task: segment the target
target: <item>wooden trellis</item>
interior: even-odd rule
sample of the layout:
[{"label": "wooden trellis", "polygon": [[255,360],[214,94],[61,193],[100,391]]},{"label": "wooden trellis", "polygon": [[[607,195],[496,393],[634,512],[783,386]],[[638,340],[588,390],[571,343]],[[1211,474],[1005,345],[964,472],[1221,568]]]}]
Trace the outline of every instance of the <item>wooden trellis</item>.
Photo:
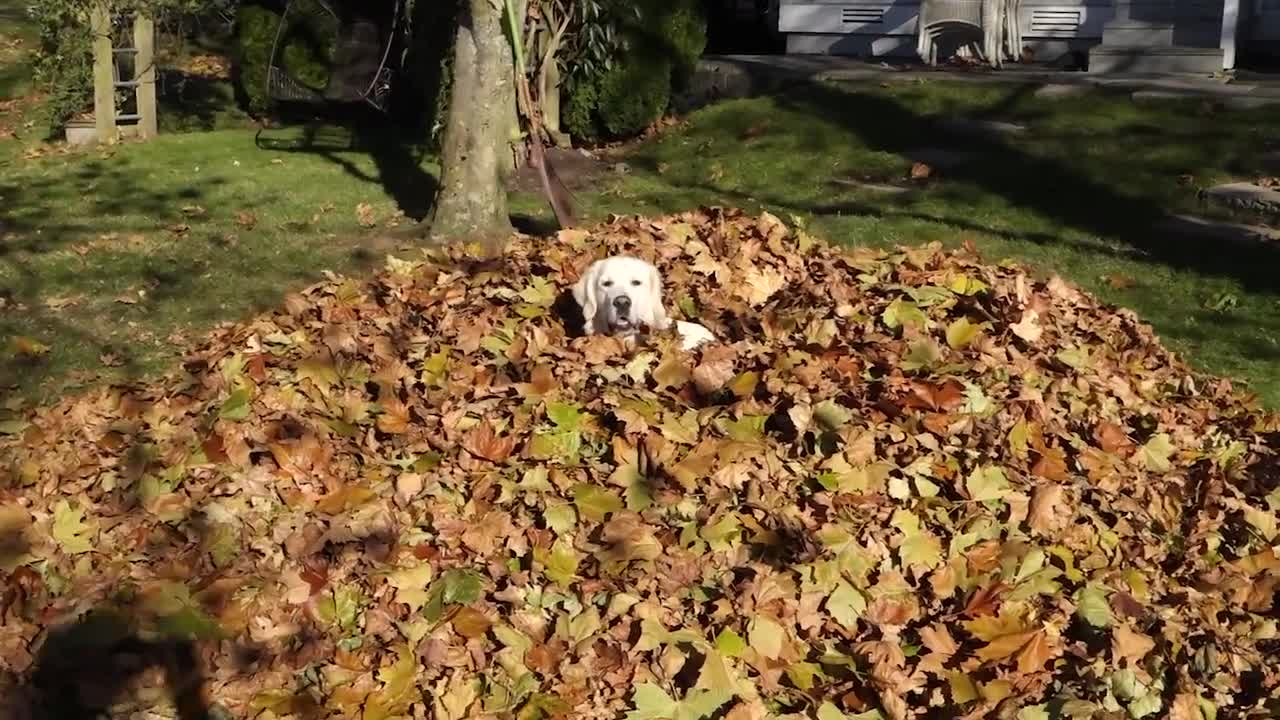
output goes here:
[{"label": "wooden trellis", "polygon": [[[107,3],[99,3],[94,6],[90,17],[93,39],[94,83],[94,121],[98,142],[112,142],[125,135],[146,139],[157,135],[156,71],[155,66],[155,26],[153,18],[140,14],[133,16],[133,47],[116,48],[113,41],[111,11]],[[120,87],[133,89],[136,101],[136,111],[132,113],[116,113],[115,94]],[[117,56],[133,55],[132,78],[120,78],[117,68]]]}]

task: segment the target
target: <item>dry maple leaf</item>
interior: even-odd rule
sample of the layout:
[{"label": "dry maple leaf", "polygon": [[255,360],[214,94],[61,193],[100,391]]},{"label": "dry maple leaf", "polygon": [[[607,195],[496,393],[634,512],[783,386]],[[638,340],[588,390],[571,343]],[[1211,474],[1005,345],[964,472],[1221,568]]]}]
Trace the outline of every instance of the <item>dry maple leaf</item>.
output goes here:
[{"label": "dry maple leaf", "polygon": [[359,224],[363,227],[371,228],[377,225],[377,219],[373,207],[367,203],[362,202],[356,206],[356,213]]},{"label": "dry maple leaf", "polygon": [[511,436],[498,436],[488,420],[482,420],[480,424],[467,433],[462,442],[462,447],[476,457],[496,463],[503,463],[514,451],[516,439]]},{"label": "dry maple leaf", "polygon": [[933,175],[933,168],[927,164],[922,162],[914,162],[911,167],[909,173],[909,177],[914,180],[920,180],[927,179]]}]

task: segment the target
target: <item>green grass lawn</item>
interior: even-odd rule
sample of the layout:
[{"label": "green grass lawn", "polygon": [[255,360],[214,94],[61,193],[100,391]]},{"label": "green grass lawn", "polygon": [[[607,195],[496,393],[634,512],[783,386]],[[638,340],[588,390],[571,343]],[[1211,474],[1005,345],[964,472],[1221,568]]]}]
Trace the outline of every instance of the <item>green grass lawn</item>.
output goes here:
[{"label": "green grass lawn", "polygon": [[[1252,164],[1268,136],[1265,112],[1210,112],[1195,103],[1141,106],[1104,94],[1060,100],[1039,99],[1015,87],[934,83],[808,88],[773,97],[726,102],[693,114],[685,124],[627,152],[627,174],[607,174],[576,194],[589,220],[614,212],[660,213],[706,204],[733,205],[799,218],[818,234],[838,243],[879,245],[974,241],[989,259],[1015,258],[1074,280],[1109,301],[1134,308],[1201,368],[1246,380],[1270,405],[1280,408],[1280,314],[1273,252],[1185,243],[1159,232],[1157,220],[1168,209],[1209,213],[1196,201],[1195,187],[1261,171]],[[354,273],[382,263],[397,207],[421,216],[433,191],[432,165],[387,139],[371,151],[289,152],[258,147],[248,129],[187,134],[167,134],[150,143],[27,159],[0,151],[0,334],[0,385],[23,397],[44,397],[106,378],[141,377],[174,364],[181,337],[192,337],[220,321],[243,318],[329,270]],[[1025,123],[1030,130],[1019,137],[982,141],[950,136],[928,121],[941,113]],[[908,150],[933,147],[971,152],[970,161],[912,185]],[[516,196],[512,212],[547,218],[537,197]],[[356,209],[366,202],[378,224],[365,228]],[[909,191],[894,193],[857,183],[901,185]]]}]

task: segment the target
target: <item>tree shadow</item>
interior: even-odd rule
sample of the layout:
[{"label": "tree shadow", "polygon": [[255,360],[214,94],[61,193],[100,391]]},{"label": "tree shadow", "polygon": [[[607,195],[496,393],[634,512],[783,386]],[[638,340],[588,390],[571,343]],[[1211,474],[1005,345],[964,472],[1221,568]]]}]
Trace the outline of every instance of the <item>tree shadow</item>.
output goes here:
[{"label": "tree shadow", "polygon": [[[278,117],[283,121],[281,128],[260,130],[255,143],[261,148],[279,152],[312,154],[333,163],[354,179],[380,185],[408,218],[419,221],[426,217],[434,200],[438,182],[436,177],[423,168],[426,147],[407,131],[374,109],[359,105],[341,107],[296,106],[279,112]],[[366,153],[375,165],[376,174],[366,173],[343,154]]]}]

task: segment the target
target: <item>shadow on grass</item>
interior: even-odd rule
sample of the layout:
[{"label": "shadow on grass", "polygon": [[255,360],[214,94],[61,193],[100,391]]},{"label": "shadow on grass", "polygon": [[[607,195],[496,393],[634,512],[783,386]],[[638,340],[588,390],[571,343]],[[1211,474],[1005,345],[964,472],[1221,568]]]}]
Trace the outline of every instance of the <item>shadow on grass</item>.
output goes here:
[{"label": "shadow on grass", "polygon": [[[425,146],[411,134],[372,108],[360,105],[326,107],[301,105],[280,108],[278,115],[284,126],[259,132],[255,142],[261,148],[281,152],[312,154],[335,164],[352,179],[380,185],[408,218],[419,222],[427,216],[438,187],[438,180],[423,168]],[[376,167],[376,176],[365,172],[341,154],[361,151],[369,155]]]}]

